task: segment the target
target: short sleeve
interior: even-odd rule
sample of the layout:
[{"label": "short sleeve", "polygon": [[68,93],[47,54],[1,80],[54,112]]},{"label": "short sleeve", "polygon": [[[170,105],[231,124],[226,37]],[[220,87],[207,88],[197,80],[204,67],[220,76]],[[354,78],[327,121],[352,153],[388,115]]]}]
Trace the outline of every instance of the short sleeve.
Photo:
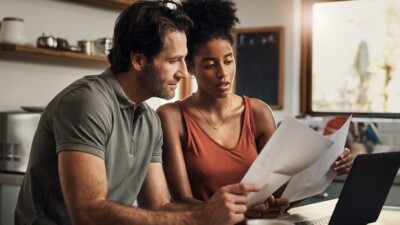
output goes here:
[{"label": "short sleeve", "polygon": [[153,114],[153,115],[155,123],[154,122],[155,127],[152,129],[157,132],[156,134],[157,138],[157,142],[155,145],[155,149],[153,149],[153,153],[151,158],[151,162],[155,162],[162,163],[162,153],[163,137],[163,133],[162,129],[161,122],[158,116],[154,111]]},{"label": "short sleeve", "polygon": [[110,105],[105,97],[94,87],[90,85],[82,85],[61,97],[54,110],[53,117],[53,125],[56,144],[57,152],[64,150],[75,150],[87,152],[98,156],[104,159],[104,154],[111,128],[111,112]]}]

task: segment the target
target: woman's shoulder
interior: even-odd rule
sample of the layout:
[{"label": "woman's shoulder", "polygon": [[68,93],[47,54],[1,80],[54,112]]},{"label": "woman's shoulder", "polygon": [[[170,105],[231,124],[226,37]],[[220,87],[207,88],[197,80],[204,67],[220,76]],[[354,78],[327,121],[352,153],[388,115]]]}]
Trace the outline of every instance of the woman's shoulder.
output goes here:
[{"label": "woman's shoulder", "polygon": [[252,98],[248,97],[248,98],[250,101],[251,107],[253,111],[253,112],[258,113],[262,113],[271,112],[271,109],[269,105],[260,99],[256,98]]},{"label": "woman's shoulder", "polygon": [[182,126],[183,122],[182,121],[182,115],[181,108],[179,104],[181,104],[181,102],[171,102],[160,106],[156,111],[163,125],[163,129],[168,130],[168,132],[173,132],[177,131],[181,133],[183,129]]},{"label": "woman's shoulder", "polygon": [[249,98],[253,115],[256,122],[260,120],[274,121],[274,118],[273,113],[269,105],[260,99],[256,98]]},{"label": "woman's shoulder", "polygon": [[167,103],[162,105],[158,107],[156,111],[159,115],[162,114],[171,114],[180,113],[180,109],[181,110],[178,102],[170,102],[172,103]]},{"label": "woman's shoulder", "polygon": [[258,140],[257,143],[258,147],[262,146],[266,145],[265,144],[272,135],[276,128],[275,120],[273,114],[273,113],[269,105],[260,99],[256,98],[250,98],[251,106],[254,119],[254,121],[256,128],[256,135]]}]

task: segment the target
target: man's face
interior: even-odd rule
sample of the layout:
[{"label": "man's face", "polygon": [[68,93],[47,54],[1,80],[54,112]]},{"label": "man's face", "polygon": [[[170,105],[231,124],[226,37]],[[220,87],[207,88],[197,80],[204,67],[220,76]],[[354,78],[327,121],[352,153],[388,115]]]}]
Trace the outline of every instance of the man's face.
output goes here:
[{"label": "man's face", "polygon": [[178,86],[180,79],[188,77],[187,67],[184,60],[187,53],[186,42],[186,36],[184,32],[172,31],[166,35],[164,49],[159,54],[155,56],[152,63],[147,63],[145,69],[144,73],[140,76],[141,82],[152,97],[158,97],[166,99],[172,99]]}]

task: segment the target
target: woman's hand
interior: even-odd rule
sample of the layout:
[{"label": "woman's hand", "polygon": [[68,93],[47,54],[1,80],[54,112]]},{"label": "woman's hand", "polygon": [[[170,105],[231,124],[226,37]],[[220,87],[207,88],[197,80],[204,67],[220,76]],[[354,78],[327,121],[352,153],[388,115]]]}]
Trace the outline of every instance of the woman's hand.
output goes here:
[{"label": "woman's hand", "polygon": [[348,174],[352,166],[354,157],[353,156],[348,148],[345,148],[341,155],[338,158],[334,163],[333,166],[333,171],[337,172],[338,174],[339,175]]},{"label": "woman's hand", "polygon": [[283,214],[288,208],[289,206],[289,202],[287,199],[279,198],[275,198],[272,195],[263,203],[256,204],[249,208],[246,213],[246,217],[251,218],[276,218]]}]

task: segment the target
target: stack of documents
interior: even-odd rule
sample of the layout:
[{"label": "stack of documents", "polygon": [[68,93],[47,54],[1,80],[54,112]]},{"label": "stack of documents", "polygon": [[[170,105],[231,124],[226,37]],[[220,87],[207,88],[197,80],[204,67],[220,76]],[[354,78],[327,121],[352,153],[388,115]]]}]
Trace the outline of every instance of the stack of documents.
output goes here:
[{"label": "stack of documents", "polygon": [[324,136],[310,128],[304,124],[291,117],[286,117],[282,122],[260,153],[241,181],[243,183],[253,183],[257,184],[261,187],[261,191],[256,193],[249,193],[249,206],[258,203],[263,202],[279,188],[287,182],[287,186],[281,197],[287,199],[291,202],[310,197],[323,192],[332,181],[337,174],[331,170],[333,164],[343,151],[346,140],[351,118],[351,115],[341,128],[334,133],[328,136]]}]

